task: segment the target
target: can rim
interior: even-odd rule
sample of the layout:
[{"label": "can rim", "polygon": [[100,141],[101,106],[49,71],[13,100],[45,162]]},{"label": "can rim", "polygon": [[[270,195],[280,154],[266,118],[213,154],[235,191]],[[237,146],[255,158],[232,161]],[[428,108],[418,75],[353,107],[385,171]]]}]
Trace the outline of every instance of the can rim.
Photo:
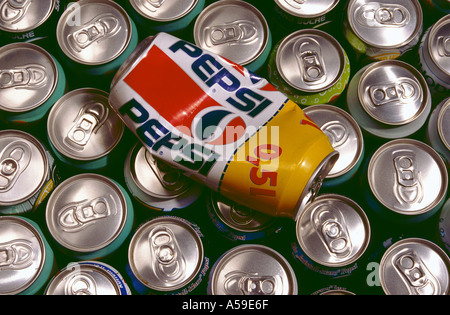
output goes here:
[{"label": "can rim", "polygon": [[17,33],[21,33],[30,31],[40,26],[46,22],[52,14],[55,9],[56,2],[55,0],[51,0],[52,4],[52,5],[50,9],[42,20],[41,20],[36,24],[24,29],[16,30],[11,30],[1,26],[1,23],[0,25],[0,29],[6,31],[4,32]]},{"label": "can rim", "polygon": [[450,151],[450,142],[447,140],[448,136],[447,134],[447,138],[444,132],[443,127],[445,123],[444,118],[444,114],[446,111],[450,111],[450,97],[445,100],[443,105],[440,110],[437,121],[438,131],[439,136],[442,142],[449,151]]},{"label": "can rim", "polygon": [[280,0],[275,0],[275,3],[285,12],[294,16],[307,19],[319,17],[324,15],[328,13],[334,9],[337,5],[339,2],[339,0],[334,0],[332,5],[330,7],[323,11],[319,13],[315,14],[300,14],[295,11],[291,10],[287,10],[286,11],[285,6],[282,5]]},{"label": "can rim", "polygon": [[137,6],[136,1],[131,0],[129,1],[134,10],[139,13],[143,17],[152,21],[161,22],[170,22],[178,20],[184,17],[193,11],[196,6],[198,5],[199,1],[200,0],[195,0],[188,9],[183,12],[183,13],[178,15],[178,16],[166,18],[151,17],[146,14]]},{"label": "can rim", "polygon": [[444,74],[450,75],[450,74],[447,69],[444,69],[441,65],[436,59],[434,54],[432,52],[431,54],[432,48],[432,40],[434,37],[434,33],[440,28],[442,24],[445,24],[450,23],[450,15],[447,14],[441,18],[432,26],[430,31],[427,37],[427,52],[429,56],[430,56],[433,63],[438,69],[440,71]]}]

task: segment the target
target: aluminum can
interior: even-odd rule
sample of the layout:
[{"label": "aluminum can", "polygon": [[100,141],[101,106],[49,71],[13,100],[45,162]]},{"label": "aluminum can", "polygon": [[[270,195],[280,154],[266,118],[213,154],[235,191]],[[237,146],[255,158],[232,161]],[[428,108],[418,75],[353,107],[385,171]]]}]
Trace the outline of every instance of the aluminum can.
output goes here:
[{"label": "aluminum can", "polygon": [[230,240],[237,242],[243,242],[262,241],[267,240],[282,229],[281,223],[277,218],[241,205],[234,202],[222,196],[216,192],[210,191],[207,197],[206,206],[208,216],[216,230],[221,235]]},{"label": "aluminum can", "polygon": [[337,40],[329,34],[317,29],[306,29],[294,32],[287,36],[278,43],[272,51],[269,60],[269,68],[268,72],[270,82],[293,101],[301,106],[332,103],[341,95],[348,83],[350,76],[350,62],[346,53]]},{"label": "aluminum can", "polygon": [[89,170],[97,170],[108,166],[122,138],[124,132],[125,126],[121,120],[111,108],[108,101],[109,94],[101,90],[92,88],[81,88],[67,93],[56,102],[50,111],[47,121],[47,135],[51,148],[58,159],[67,165],[72,166],[78,169]]},{"label": "aluminum can", "polygon": [[[199,181],[228,198],[245,206],[276,216],[294,217],[306,201],[314,197],[321,186],[321,182],[331,168],[338,154],[332,147],[327,136],[305,116],[300,108],[263,79],[256,76],[243,67],[168,34],[162,33],[144,40],[132,56],[118,72],[113,82],[110,94],[110,103],[131,130],[153,155],[181,170],[188,176]],[[308,167],[295,167],[298,165],[308,165]],[[292,138],[292,134],[302,135]]]},{"label": "aluminum can", "polygon": [[129,0],[125,7],[130,14],[131,18],[135,21],[138,26],[139,32],[139,36],[144,37],[160,32],[176,32],[185,30],[204,8],[205,0],[159,0],[155,1],[143,0]]},{"label": "aluminum can", "polygon": [[450,93],[450,49],[448,43],[450,39],[450,15],[446,15],[435,23],[425,32],[418,50],[420,68],[425,77],[430,90],[436,98],[440,97],[440,100],[447,97]]},{"label": "aluminum can", "polygon": [[0,261],[0,295],[32,295],[38,293],[44,286],[50,277],[54,267],[54,255],[52,250],[39,227],[34,221],[18,216],[0,216],[0,252],[2,253]]},{"label": "aluminum can", "polygon": [[390,246],[381,259],[379,271],[381,284],[386,295],[448,295],[450,291],[450,261],[448,257],[442,249],[434,243],[425,239],[415,238],[407,238],[399,241]]},{"label": "aluminum can", "polygon": [[39,121],[47,114],[53,104],[64,94],[66,86],[66,80],[64,71],[58,61],[44,49],[36,45],[28,43],[14,43],[0,47],[0,105],[1,119],[13,125],[20,123],[29,123]]},{"label": "aluminum can", "polygon": [[450,96],[444,100],[435,108],[431,114],[428,122],[427,131],[427,139],[429,144],[439,153],[446,163],[447,167],[450,167]]},{"label": "aluminum can", "polygon": [[208,295],[297,295],[298,291],[297,279],[293,270],[289,263],[283,256],[273,249],[263,245],[247,244],[234,247],[223,254],[215,263],[210,274],[208,286]]},{"label": "aluminum can", "polygon": [[362,132],[358,124],[350,114],[341,108],[332,105],[325,104],[306,107],[303,112],[314,121],[324,132],[329,138],[335,150],[339,152],[339,158],[331,170],[326,177],[323,183],[322,187],[334,187],[348,182],[355,174],[359,169],[362,163],[364,156],[364,140]]},{"label": "aluminum can", "polygon": [[32,212],[42,203],[57,184],[57,179],[54,159],[49,152],[40,141],[30,134],[19,130],[0,130],[0,214],[19,214]]},{"label": "aluminum can", "polygon": [[368,165],[367,176],[369,187],[365,192],[370,207],[383,216],[401,222],[419,222],[428,218],[438,211],[444,203],[448,185],[448,172],[442,158],[431,147],[420,141],[406,138],[393,140],[381,146],[372,156]]},{"label": "aluminum can", "polygon": [[203,49],[224,57],[240,65],[244,66],[251,71],[256,71],[262,67],[269,55],[272,45],[272,36],[267,22],[264,16],[257,8],[246,2],[238,0],[227,0],[213,3],[204,9],[197,18],[194,27],[194,40],[196,45]]},{"label": "aluminum can", "polygon": [[390,60],[395,59],[402,55],[418,43],[423,29],[423,15],[421,6],[417,0],[401,0],[397,1],[385,0],[372,1],[368,0],[350,0],[347,5],[346,16],[344,23],[344,30],[345,36],[350,44],[360,56],[365,56],[373,60]]},{"label": "aluminum can", "polygon": [[441,211],[439,221],[439,230],[440,236],[445,248],[447,251],[447,253],[450,253],[450,199],[447,199]]},{"label": "aluminum can", "polygon": [[132,280],[132,285],[139,294],[155,294],[180,295],[195,294],[209,272],[210,264],[209,258],[205,254],[203,242],[203,235],[198,226],[193,223],[181,218],[172,216],[162,216],[151,220],[141,225],[135,233],[129,245],[127,272]]},{"label": "aluminum can", "polygon": [[130,289],[121,274],[113,267],[105,263],[97,261],[82,261],[80,262],[70,263],[68,266],[60,270],[50,281],[45,290],[45,295],[132,295]]},{"label": "aluminum can", "polygon": [[363,129],[373,136],[386,139],[400,138],[410,136],[419,130],[425,123],[431,111],[431,96],[424,78],[417,69],[406,63],[398,60],[386,60],[372,63],[362,68],[355,74],[350,82],[347,94],[347,104],[349,112]]},{"label": "aluminum can", "polygon": [[204,186],[183,175],[179,170],[156,158],[139,142],[130,151],[125,161],[124,174],[126,185],[131,194],[142,204],[151,209],[161,211],[171,211],[179,209],[184,209],[196,201],[201,196]]},{"label": "aluminum can", "polygon": [[322,194],[307,206],[296,222],[296,240],[291,243],[292,254],[296,262],[300,263],[305,269],[330,278],[340,278],[354,275],[360,268],[358,261],[365,253],[371,238],[371,229],[369,221],[363,209],[354,201],[342,195],[330,194]]},{"label": "aluminum can", "polygon": [[[56,35],[59,47],[69,68],[76,69],[77,73],[89,74],[94,76],[107,74],[116,71],[136,46],[138,41],[137,29],[134,23],[129,17],[123,8],[114,1],[106,0],[81,0],[71,4],[64,12],[60,18],[57,26]],[[80,77],[85,80],[85,77]]]},{"label": "aluminum can", "polygon": [[73,257],[85,260],[102,258],[112,253],[121,246],[131,231],[134,219],[134,214],[132,202],[126,191],[118,183],[111,179],[97,174],[85,173],[70,177],[61,183],[50,196],[46,208],[45,217],[48,229],[58,247],[64,252]]}]

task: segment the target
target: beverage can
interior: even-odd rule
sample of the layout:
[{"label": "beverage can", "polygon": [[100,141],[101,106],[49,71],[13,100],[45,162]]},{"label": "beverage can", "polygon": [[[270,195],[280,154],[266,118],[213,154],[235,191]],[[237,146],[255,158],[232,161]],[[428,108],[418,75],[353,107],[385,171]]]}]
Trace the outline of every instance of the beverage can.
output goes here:
[{"label": "beverage can", "polygon": [[442,243],[443,242],[444,246],[447,251],[447,253],[450,253],[450,199],[447,199],[441,211],[438,225],[439,227],[439,232]]},{"label": "beverage can", "polygon": [[450,96],[436,106],[432,112],[429,119],[427,129],[427,139],[429,144],[439,153],[446,163],[448,168],[450,164]]}]

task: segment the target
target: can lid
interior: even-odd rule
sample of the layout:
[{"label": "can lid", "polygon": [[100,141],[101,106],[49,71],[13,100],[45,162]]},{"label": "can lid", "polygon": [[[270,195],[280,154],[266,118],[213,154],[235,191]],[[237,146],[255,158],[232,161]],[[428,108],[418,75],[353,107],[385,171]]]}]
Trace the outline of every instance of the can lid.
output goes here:
[{"label": "can lid", "polygon": [[168,22],[177,20],[181,18],[186,15],[194,9],[199,1],[197,0],[175,0],[177,1],[153,0],[149,1],[145,0],[129,0],[134,9],[142,16],[150,20],[161,22]]},{"label": "can lid", "polygon": [[58,72],[56,64],[51,56],[43,49],[36,45],[28,43],[14,43],[0,47],[0,109],[9,112],[25,112],[36,108],[45,103],[55,90],[58,80]]},{"label": "can lid", "polygon": [[435,244],[425,239],[413,238],[407,238],[399,241],[390,246],[384,254],[381,260],[379,271],[381,285],[386,294],[397,295],[447,295],[450,291],[450,260],[443,250]]},{"label": "can lid", "polygon": [[433,25],[429,34],[428,41],[428,49],[430,53],[431,57],[433,61],[441,71],[447,74],[447,76],[450,76],[450,23],[450,15],[447,14]]},{"label": "can lid", "polygon": [[196,21],[194,27],[194,39],[197,46],[222,56],[236,63],[244,66],[251,63],[259,57],[268,45],[270,32],[268,25],[263,15],[253,6],[246,2],[238,0],[217,1],[210,5],[201,12]]},{"label": "can lid", "polygon": [[126,295],[127,288],[125,288],[126,284],[121,280],[115,270],[112,270],[112,267],[103,263],[86,261],[88,262],[71,263],[66,267],[59,271],[51,280],[45,292],[46,295]]},{"label": "can lid", "polygon": [[291,86],[298,90],[305,92],[314,92],[323,91],[334,85],[341,77],[344,70],[345,60],[345,55],[344,51],[336,39],[324,32],[316,29],[305,29],[294,32],[283,39],[279,45],[276,55],[276,61],[277,69],[283,79]]},{"label": "can lid", "polygon": [[128,257],[130,267],[135,277],[142,283],[149,288],[158,291],[174,291],[187,285],[193,280],[200,270],[204,255],[202,242],[199,236],[190,223],[180,218],[165,216],[153,219],[145,223],[137,230],[130,243]]},{"label": "can lid", "polygon": [[112,243],[121,233],[126,222],[127,214],[127,204],[124,195],[118,186],[109,179],[100,175],[87,173],[73,176],[58,185],[50,196],[46,209],[46,220],[48,228],[54,239],[62,246],[70,250],[83,253],[96,251],[105,247]]},{"label": "can lid", "polygon": [[450,151],[450,96],[445,102],[441,108],[438,115],[437,125],[439,137],[440,137],[442,141],[446,148]]},{"label": "can lid", "polygon": [[326,178],[334,178],[345,174],[351,170],[358,162],[361,159],[364,148],[364,139],[360,127],[353,117],[345,111],[335,106],[331,105],[323,104],[308,107],[304,109],[304,113],[313,120],[328,137],[334,149],[339,152],[339,157],[331,170],[328,174]]},{"label": "can lid", "polygon": [[98,65],[107,63],[117,58],[127,47],[130,41],[132,31],[130,19],[122,7],[113,1],[107,0],[80,0],[66,9],[60,18],[57,27],[57,40],[60,47],[66,56],[78,63],[89,65]]},{"label": "can lid", "polygon": [[339,2],[339,0],[317,0],[313,1],[299,0],[275,0],[275,2],[281,9],[290,14],[302,18],[311,18],[318,17],[327,13],[331,11]]},{"label": "can lid", "polygon": [[434,209],[442,201],[445,196],[448,185],[448,175],[446,167],[443,161],[438,154],[429,146],[419,141],[411,139],[395,139],[381,146],[373,155],[369,163],[368,170],[368,180],[370,188],[377,200],[387,208],[394,212],[405,215],[417,215],[425,213]]},{"label": "can lid", "polygon": [[358,94],[359,100],[365,112],[377,121],[390,125],[403,125],[411,122],[418,118],[426,109],[429,99],[429,91],[425,80],[421,74],[414,68],[407,63],[397,60],[381,61],[373,63],[365,69],[358,84]]},{"label": "can lid", "polygon": [[31,224],[25,220],[19,217],[5,216],[0,216],[0,295],[10,295],[17,294],[25,290],[33,284],[39,276],[44,266],[46,255],[44,242],[38,230]]},{"label": "can lid", "polygon": [[296,295],[298,290],[296,277],[294,272],[290,265],[284,257],[274,250],[266,246],[260,245],[247,244],[235,247],[226,252],[216,263],[213,268],[210,275],[209,288],[210,294],[215,295]]},{"label": "can lid", "polygon": [[38,1],[26,0],[19,1],[9,0],[1,2],[0,7],[0,29],[9,32],[25,32],[36,28],[47,20],[52,13],[55,5],[55,0],[42,0]]},{"label": "can lid", "polygon": [[351,264],[361,257],[365,251],[369,243],[371,234],[370,224],[366,215],[359,205],[349,198],[340,195],[330,194],[325,194],[319,196],[311,203],[306,207],[299,217],[296,223],[296,235],[300,246],[307,256],[318,263],[325,266],[332,267],[342,267]]},{"label": "can lid", "polygon": [[399,0],[395,1],[389,0],[380,0],[376,1],[368,0],[351,0],[348,5],[347,13],[347,17],[350,27],[359,39],[371,46],[379,48],[392,48],[405,46],[411,42],[421,33],[422,29],[423,19],[421,6],[418,0]]},{"label": "can lid", "polygon": [[69,158],[77,160],[86,161],[98,159],[108,154],[114,149],[121,139],[125,128],[123,123],[115,112],[110,108],[108,97],[108,93],[97,89],[87,88],[83,88],[67,93],[56,102],[50,111],[47,122],[48,137],[54,148],[61,154]]},{"label": "can lid", "polygon": [[45,150],[41,143],[35,138],[29,134],[18,130],[2,130],[0,133],[0,206],[10,206],[20,204],[27,201],[39,191],[44,184],[50,171],[48,158]]}]

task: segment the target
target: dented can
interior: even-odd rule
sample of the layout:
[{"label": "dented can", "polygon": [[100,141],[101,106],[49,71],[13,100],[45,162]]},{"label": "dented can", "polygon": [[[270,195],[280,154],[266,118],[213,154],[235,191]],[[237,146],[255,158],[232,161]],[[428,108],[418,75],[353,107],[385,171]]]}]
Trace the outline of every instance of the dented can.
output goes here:
[{"label": "dented can", "polygon": [[90,170],[100,169],[106,167],[112,159],[113,151],[118,145],[123,135],[125,127],[123,123],[110,106],[108,100],[109,94],[99,89],[87,88],[83,88],[68,92],[56,102],[50,111],[47,121],[47,134],[51,148],[60,161],[68,165],[75,167],[79,169]]},{"label": "dented can", "polygon": [[204,186],[186,177],[178,170],[151,155],[143,145],[140,143],[134,146],[130,151],[125,161],[124,174],[126,185],[131,194],[142,204],[151,209],[161,211],[171,211],[188,207],[200,197],[203,191]]},{"label": "dented can", "polygon": [[406,63],[398,60],[388,60],[371,63],[359,70],[352,78],[347,93],[347,104],[349,112],[363,129],[373,136],[389,139],[407,137],[418,131],[425,123],[431,110],[431,95],[424,78],[417,69]]},{"label": "dented can", "polygon": [[42,203],[57,184],[58,178],[54,161],[52,156],[42,143],[30,134],[19,130],[0,130],[0,214],[18,214],[32,212]]},{"label": "dented can", "polygon": [[44,235],[39,227],[34,221],[18,216],[0,216],[0,295],[32,295],[38,293],[49,279],[55,266],[54,254]]},{"label": "dented can", "polygon": [[303,106],[332,103],[341,95],[348,83],[350,76],[350,64],[348,56],[337,40],[327,33],[316,29],[307,29],[294,32],[287,36],[278,43],[273,50],[269,58],[269,79],[271,83],[298,105]]},{"label": "dented can", "polygon": [[184,295],[191,293],[196,294],[196,290],[206,278],[210,268],[209,259],[206,254],[202,239],[203,235],[197,225],[182,218],[171,216],[162,216],[151,220],[141,225],[135,233],[129,246],[127,272],[132,280],[132,285],[139,294],[171,294]]},{"label": "dented can", "polygon": [[435,107],[429,118],[427,129],[427,139],[429,144],[439,153],[446,163],[447,167],[450,167],[450,96]]},{"label": "dented can", "polygon": [[0,111],[4,120],[8,123],[15,125],[19,123],[30,123],[40,121],[48,112],[53,104],[64,94],[66,87],[66,80],[64,71],[59,62],[44,49],[36,45],[28,43],[14,43],[0,47]]},{"label": "dented can", "polygon": [[[276,216],[295,217],[304,204],[316,195],[322,181],[334,164],[338,154],[332,147],[327,136],[307,117],[299,107],[262,78],[258,77],[243,67],[168,34],[162,33],[143,41],[131,57],[118,72],[112,84],[110,96],[110,103],[131,130],[153,155],[181,170],[188,176],[204,183],[228,198],[245,206]],[[302,164],[309,167],[297,167]]]},{"label": "dented can", "polygon": [[450,262],[449,258],[441,248],[429,240],[417,238],[408,238],[398,241],[390,246],[384,254],[381,260],[379,269],[380,283],[386,295],[448,295],[450,291]]},{"label": "dented can", "polygon": [[250,4],[246,2],[238,0],[227,0],[213,3],[204,9],[197,18],[194,27],[194,40],[196,45],[203,49],[224,57],[240,65],[244,66],[251,71],[257,71],[266,62],[272,46],[272,39],[270,30],[267,21],[260,11]]},{"label": "dented can", "polygon": [[262,245],[247,244],[235,247],[224,253],[215,263],[211,271],[208,284],[208,294],[213,295],[297,295],[298,291],[297,279],[293,270],[288,261],[280,254],[272,248]]},{"label": "dented can", "polygon": [[346,16],[344,20],[344,30],[345,36],[350,44],[359,55],[367,57],[373,60],[390,60],[395,59],[402,55],[416,45],[419,41],[423,28],[423,15],[421,6],[418,0],[401,0],[397,1],[385,0],[374,1],[366,0],[350,0],[347,5]]},{"label": "dented can", "polygon": [[68,266],[60,270],[50,281],[45,291],[45,295],[131,295],[131,291],[121,274],[113,267],[105,263],[97,261],[82,261],[80,262],[70,263]]},{"label": "dented can", "polygon": [[58,247],[64,252],[79,259],[98,259],[111,254],[121,246],[131,231],[134,219],[134,214],[132,202],[125,189],[112,179],[96,174],[84,173],[68,178],[59,185],[50,196],[46,208],[45,217],[48,229]]}]

